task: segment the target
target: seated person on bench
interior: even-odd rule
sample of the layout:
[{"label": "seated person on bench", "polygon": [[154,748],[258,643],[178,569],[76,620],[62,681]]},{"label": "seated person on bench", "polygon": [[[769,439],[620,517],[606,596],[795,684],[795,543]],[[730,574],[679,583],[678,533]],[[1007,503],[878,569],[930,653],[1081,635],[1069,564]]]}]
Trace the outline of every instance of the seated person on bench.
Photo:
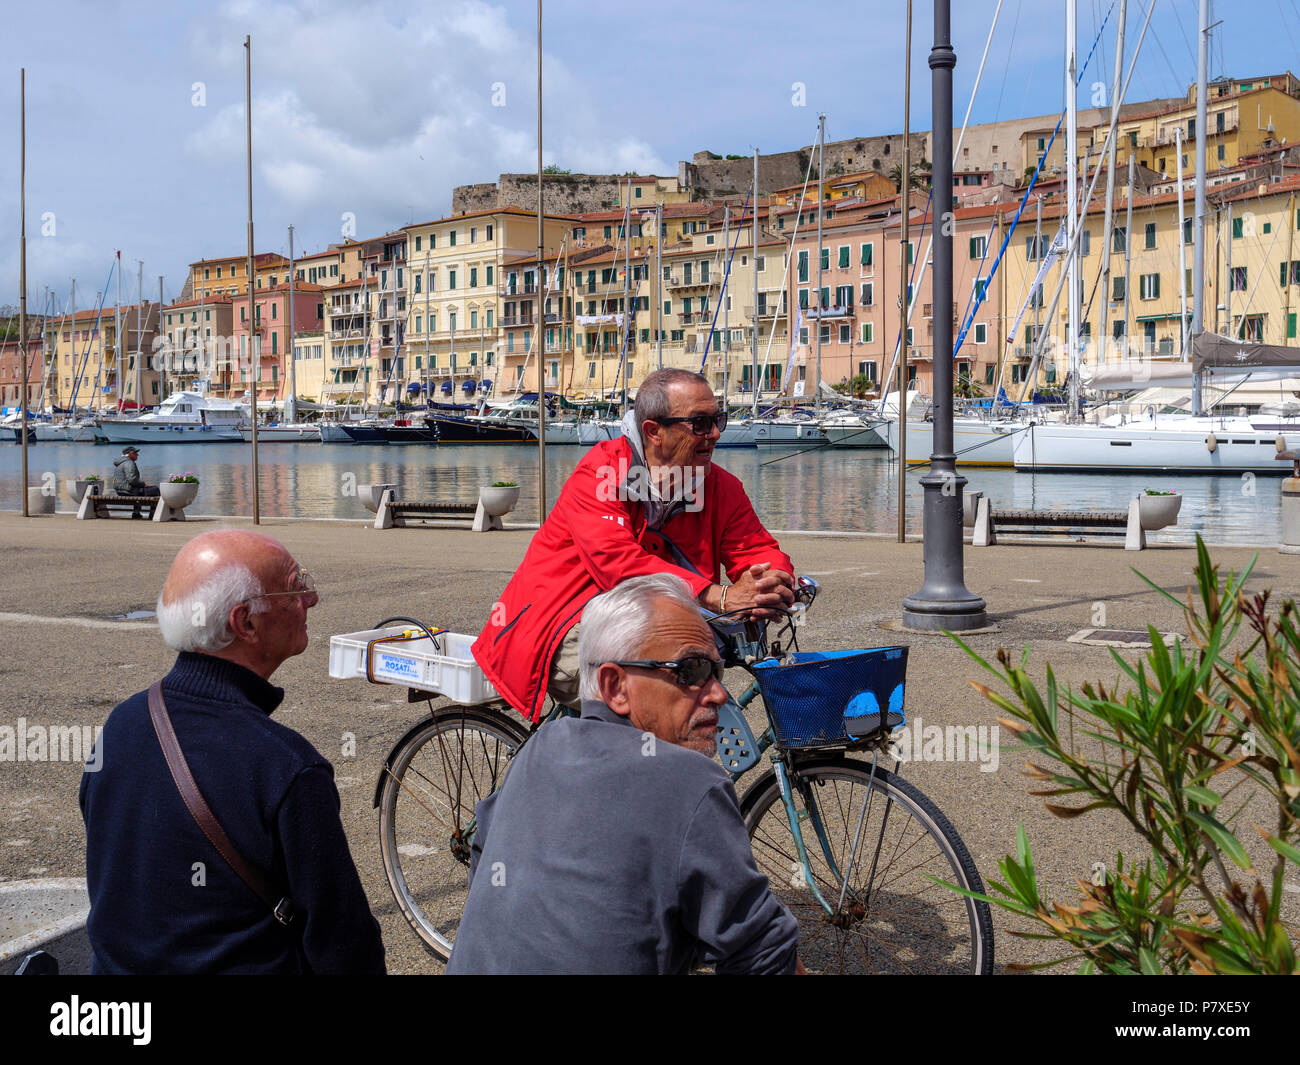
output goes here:
[{"label": "seated person on bench", "polygon": [[[156,497],[160,495],[158,486],[146,484],[140,474],[136,462],[139,456],[139,449],[133,445],[127,445],[122,450],[121,457],[114,461],[115,470],[112,480],[112,486],[114,493],[120,496],[143,496]],[[133,511],[132,518],[142,518],[141,508],[137,506]]]}]

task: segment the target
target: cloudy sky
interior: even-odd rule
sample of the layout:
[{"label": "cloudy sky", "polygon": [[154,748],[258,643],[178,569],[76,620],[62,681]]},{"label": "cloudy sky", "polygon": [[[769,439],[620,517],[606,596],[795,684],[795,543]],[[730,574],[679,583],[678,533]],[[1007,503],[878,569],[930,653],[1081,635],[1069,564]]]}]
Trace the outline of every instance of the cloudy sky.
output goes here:
[{"label": "cloudy sky", "polygon": [[[257,249],[286,252],[289,223],[300,253],[322,250],[352,217],[360,238],[447,213],[453,186],[535,168],[536,5],[527,1],[213,0],[209,3],[48,0],[6,10],[4,149],[0,154],[0,304],[16,303],[18,286],[18,69],[27,69],[27,204],[29,307],[37,310],[44,285],[64,299],[73,276],[83,309],[105,283],[116,248],[122,251],[125,299],[135,299],[138,260],[144,260],[145,295],[154,296],[162,273],[168,301],[180,291],[188,262],[245,249],[244,35],[253,41],[254,211]],[[729,0],[665,0],[635,7],[577,0],[547,0],[544,24],[544,159],[574,171],[671,173],[697,150],[776,152],[812,143],[820,110],[827,113],[827,139],[897,132],[901,126],[905,0],[821,0],[810,6]],[[1064,0],[1004,0],[972,122],[1043,113],[1062,106]],[[1295,0],[1239,0],[1220,8],[1210,75],[1251,76],[1300,68],[1300,8]],[[1154,0],[1157,6],[1128,99],[1181,95],[1195,76],[1196,0]],[[954,0],[955,113],[961,121],[998,0]],[[928,128],[932,4],[918,2],[914,14],[912,125]],[[1087,52],[1111,0],[1078,0],[1080,49]],[[1115,13],[1083,85],[1112,78]],[[1151,0],[1130,0],[1129,53]]]}]

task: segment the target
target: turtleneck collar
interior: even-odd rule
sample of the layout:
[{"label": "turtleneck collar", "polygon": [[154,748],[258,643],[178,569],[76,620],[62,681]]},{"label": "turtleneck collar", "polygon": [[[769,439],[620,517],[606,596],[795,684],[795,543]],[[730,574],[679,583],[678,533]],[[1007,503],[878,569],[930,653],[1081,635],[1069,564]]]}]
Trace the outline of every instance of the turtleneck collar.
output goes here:
[{"label": "turtleneck collar", "polygon": [[209,700],[249,702],[269,716],[283,700],[284,691],[245,667],[210,655],[184,651],[179,653],[175,663],[164,682],[168,688]]}]

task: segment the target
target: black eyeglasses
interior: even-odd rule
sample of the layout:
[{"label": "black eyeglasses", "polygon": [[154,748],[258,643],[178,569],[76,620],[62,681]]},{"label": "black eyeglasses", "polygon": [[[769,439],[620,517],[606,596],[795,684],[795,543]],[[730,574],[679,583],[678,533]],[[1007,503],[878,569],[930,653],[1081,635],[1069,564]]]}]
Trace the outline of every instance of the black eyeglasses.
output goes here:
[{"label": "black eyeglasses", "polygon": [[724,409],[714,414],[703,414],[690,416],[661,418],[654,419],[658,424],[667,425],[682,423],[689,423],[694,434],[698,436],[705,436],[709,434],[710,428],[716,426],[719,432],[724,431],[728,423],[728,414]]},{"label": "black eyeglasses", "polygon": [[707,683],[710,677],[721,681],[724,670],[723,661],[702,655],[691,655],[675,661],[640,660],[614,661],[609,664],[626,667],[668,670],[673,672],[678,685],[687,688],[698,688]]}]

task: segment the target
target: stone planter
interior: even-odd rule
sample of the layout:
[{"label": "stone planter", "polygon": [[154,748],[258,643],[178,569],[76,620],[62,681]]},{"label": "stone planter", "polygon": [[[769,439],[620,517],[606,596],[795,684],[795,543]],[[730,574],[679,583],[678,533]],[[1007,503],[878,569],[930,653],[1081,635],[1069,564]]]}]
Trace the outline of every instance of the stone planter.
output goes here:
[{"label": "stone planter", "polygon": [[373,513],[377,513],[384,490],[391,488],[396,489],[396,484],[383,484],[379,483],[373,484],[366,483],[357,485],[357,496],[367,510]]},{"label": "stone planter", "polygon": [[184,483],[169,483],[165,482],[159,485],[159,493],[164,503],[174,509],[179,509],[189,506],[195,499],[200,485],[196,482]]},{"label": "stone planter", "polygon": [[520,490],[518,486],[506,487],[485,486],[480,488],[479,501],[485,512],[489,517],[501,517],[513,510],[518,500]]},{"label": "stone planter", "polygon": [[29,487],[27,491],[28,509],[29,515],[51,515],[55,513],[55,495],[45,493],[42,487]]},{"label": "stone planter", "polygon": [[65,482],[66,489],[75,503],[79,505],[83,498],[88,487],[92,484],[102,484],[102,481],[94,481],[87,479],[77,478],[79,479],[69,480]]},{"label": "stone planter", "polygon": [[1176,524],[1183,500],[1182,494],[1168,495],[1148,495],[1144,493],[1137,497],[1139,502],[1139,517],[1141,526],[1144,531],[1154,531]]}]

